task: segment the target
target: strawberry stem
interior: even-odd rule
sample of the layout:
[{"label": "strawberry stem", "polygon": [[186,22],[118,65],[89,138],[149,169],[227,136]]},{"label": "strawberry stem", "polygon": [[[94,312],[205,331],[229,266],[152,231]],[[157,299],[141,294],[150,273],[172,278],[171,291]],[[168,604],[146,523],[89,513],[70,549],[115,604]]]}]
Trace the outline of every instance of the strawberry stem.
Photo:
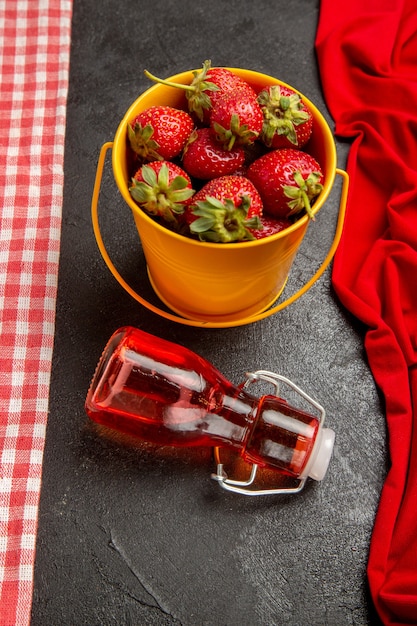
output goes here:
[{"label": "strawberry stem", "polygon": [[314,221],[315,217],[312,211],[312,210],[309,198],[305,190],[301,188],[301,197],[306,211],[311,220]]},{"label": "strawberry stem", "polygon": [[196,90],[195,86],[191,85],[192,84],[187,85],[187,84],[171,82],[171,81],[157,77],[152,74],[147,70],[143,70],[146,77],[155,82],[171,87],[175,88],[179,88],[188,91],[195,92]]}]

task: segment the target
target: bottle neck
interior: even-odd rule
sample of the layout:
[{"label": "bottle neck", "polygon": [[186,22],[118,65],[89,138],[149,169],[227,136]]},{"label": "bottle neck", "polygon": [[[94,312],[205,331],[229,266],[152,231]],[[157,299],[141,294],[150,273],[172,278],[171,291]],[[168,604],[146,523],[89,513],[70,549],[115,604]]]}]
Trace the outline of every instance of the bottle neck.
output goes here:
[{"label": "bottle neck", "polygon": [[293,407],[284,400],[275,396],[265,396],[259,400],[257,418],[252,428],[243,453],[244,459],[261,466],[270,466],[297,477],[301,475],[311,455],[320,425],[318,418]]},{"label": "bottle neck", "polygon": [[223,379],[221,387],[217,387],[217,391],[213,395],[214,402],[207,407],[207,412],[202,421],[201,427],[205,434],[213,439],[211,445],[231,447],[239,450],[243,450],[250,435],[258,410],[258,406],[259,400],[240,388],[232,385],[227,381]]}]

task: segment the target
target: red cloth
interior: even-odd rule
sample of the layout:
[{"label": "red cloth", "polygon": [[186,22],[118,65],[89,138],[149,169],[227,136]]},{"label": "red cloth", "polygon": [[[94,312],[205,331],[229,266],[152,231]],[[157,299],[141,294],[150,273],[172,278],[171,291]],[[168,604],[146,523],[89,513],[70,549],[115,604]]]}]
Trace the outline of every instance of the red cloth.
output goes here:
[{"label": "red cloth", "polygon": [[44,0],[38,3],[31,0],[1,0],[0,5],[0,337],[0,626],[24,626],[30,623],[35,547],[45,431],[48,409],[49,381],[53,346],[61,219],[65,122],[69,59],[72,0]]},{"label": "red cloth", "polygon": [[417,5],[415,0],[352,0],[348,2],[322,0],[316,39],[317,57],[326,101],[335,122],[336,135],[353,139],[347,166],[351,181],[344,233],[335,258],[332,278],[335,289],[342,303],[368,327],[365,339],[365,347],[373,375],[384,396],[389,446],[390,468],[384,484],[371,540],[368,568],[368,578],[373,599],[381,619],[386,625],[417,624],[417,265]]}]

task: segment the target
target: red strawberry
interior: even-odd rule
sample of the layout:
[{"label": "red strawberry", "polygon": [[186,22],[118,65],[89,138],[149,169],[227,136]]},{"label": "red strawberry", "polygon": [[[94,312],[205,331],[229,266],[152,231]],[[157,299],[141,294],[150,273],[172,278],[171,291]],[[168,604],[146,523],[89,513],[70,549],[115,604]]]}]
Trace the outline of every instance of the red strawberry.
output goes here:
[{"label": "red strawberry", "polygon": [[235,90],[225,94],[217,100],[212,110],[210,120],[210,126],[217,140],[227,149],[231,150],[235,145],[247,145],[253,143],[261,133],[263,124],[263,116],[262,111],[256,99],[252,95],[240,90]]},{"label": "red strawberry", "polygon": [[256,160],[250,165],[247,171],[247,176],[257,188],[263,201],[265,211],[272,216],[280,218],[300,213],[305,210],[310,217],[315,219],[311,209],[311,203],[321,191],[323,176],[318,162],[308,153],[295,149],[282,149],[269,152]]},{"label": "red strawberry", "polygon": [[[240,91],[248,95],[256,98],[257,94],[249,84],[243,79],[226,68],[217,67],[215,68],[209,68],[204,79],[204,70],[197,75],[194,80],[193,83],[199,85],[207,79],[219,89],[210,92],[210,105],[204,112],[203,118],[199,118],[208,125],[211,116],[211,112],[217,101],[227,93],[235,91]],[[190,107],[190,97],[188,100]]]},{"label": "red strawberry", "polygon": [[177,222],[177,216],[183,213],[187,204],[189,204],[194,193],[189,176],[185,171],[174,163],[163,161],[154,161],[141,167],[132,179],[132,185],[129,190],[133,198],[139,206],[152,216],[160,217],[173,227]]},{"label": "red strawberry", "polygon": [[180,154],[194,127],[194,123],[191,117],[187,112],[167,106],[153,106],[148,108],[135,117],[131,124],[128,124],[128,135],[131,147],[136,154],[144,161],[163,160],[169,160]]},{"label": "red strawberry", "polygon": [[231,150],[224,150],[220,144],[214,139],[209,128],[202,128],[196,130],[192,133],[184,150],[182,163],[184,168],[190,176],[200,179],[211,179],[220,176],[231,174],[240,169],[245,161],[245,153],[242,147],[237,146]]},{"label": "red strawberry", "polygon": [[199,236],[201,241],[222,242],[230,242],[250,240],[255,239],[250,229],[257,229],[261,226],[259,218],[262,214],[262,202],[258,192],[250,181],[245,177],[232,175],[213,179],[204,185],[201,190],[196,193],[190,205],[187,209],[185,216],[190,228],[191,233]]},{"label": "red strawberry", "polygon": [[276,234],[289,227],[291,224],[290,220],[283,218],[279,219],[267,216],[261,216],[261,229],[251,229],[252,233],[256,239],[262,239]]},{"label": "red strawberry", "polygon": [[311,113],[298,94],[292,89],[285,86],[276,85],[263,88],[257,97],[263,113],[264,120],[261,137],[266,146],[274,148],[303,147],[307,142],[312,134],[313,118]]},{"label": "red strawberry", "polygon": [[235,74],[229,69],[221,67],[211,68],[211,60],[206,60],[203,64],[202,70],[192,72],[194,77],[190,85],[186,85],[180,84],[157,78],[145,69],[145,75],[152,80],[166,85],[185,90],[188,103],[189,112],[195,114],[199,120],[207,125],[209,121],[211,110],[214,104],[220,96],[227,92],[235,90],[237,88],[247,91],[256,97],[255,92],[245,80]]},{"label": "red strawberry", "polygon": [[251,202],[251,206],[248,212],[248,217],[261,216],[263,212],[263,205],[261,197],[258,191],[250,180],[244,176],[238,175],[226,175],[209,181],[195,194],[190,204],[194,205],[197,202],[203,200],[208,196],[212,196],[220,200],[231,199],[236,206],[240,206],[243,196],[249,196]]}]

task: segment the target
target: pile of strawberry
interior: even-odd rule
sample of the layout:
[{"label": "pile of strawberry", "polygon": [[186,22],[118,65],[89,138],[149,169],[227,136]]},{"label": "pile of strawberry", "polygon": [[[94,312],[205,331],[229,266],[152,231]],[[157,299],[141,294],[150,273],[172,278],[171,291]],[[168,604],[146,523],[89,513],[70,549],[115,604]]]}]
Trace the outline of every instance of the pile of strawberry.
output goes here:
[{"label": "pile of strawberry", "polygon": [[151,80],[185,90],[188,111],[159,104],[149,107],[128,124],[129,147],[132,166],[131,196],[140,207],[163,225],[183,235],[211,242],[232,242],[259,239],[278,232],[306,213],[313,218],[311,206],[322,189],[323,175],[318,162],[305,149],[313,130],[313,116],[295,90],[280,85],[266,86],[257,93],[247,82],[226,68],[211,67],[210,61],[205,61],[202,70],[193,72],[194,77],[190,85],[174,84],[144,72]]}]

